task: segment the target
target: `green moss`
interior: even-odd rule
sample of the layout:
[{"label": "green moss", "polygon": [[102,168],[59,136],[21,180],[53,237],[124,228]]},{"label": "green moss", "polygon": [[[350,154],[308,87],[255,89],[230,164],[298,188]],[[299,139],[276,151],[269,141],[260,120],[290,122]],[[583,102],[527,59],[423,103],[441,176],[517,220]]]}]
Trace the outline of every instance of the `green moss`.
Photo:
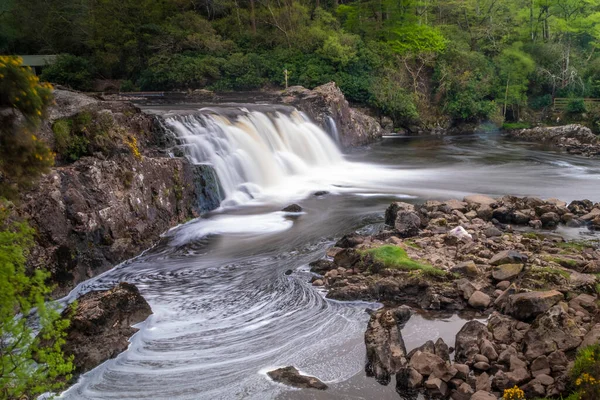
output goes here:
[{"label": "green moss", "polygon": [[411,239],[407,239],[403,241],[403,242],[406,246],[417,249],[421,249],[421,246],[416,243],[412,240]]},{"label": "green moss", "polygon": [[523,234],[523,237],[530,239],[537,240],[544,240],[544,236],[541,234],[540,234],[533,232],[528,232]]},{"label": "green moss", "polygon": [[563,242],[557,244],[557,247],[561,248],[563,251],[563,253],[569,253],[580,252],[584,250],[585,248],[589,247],[591,247],[585,243],[587,242]]},{"label": "green moss", "polygon": [[385,245],[380,247],[366,250],[365,253],[372,255],[375,261],[382,263],[386,268],[410,271],[421,271],[425,274],[435,276],[445,276],[447,275],[446,271],[438,269],[428,264],[421,263],[410,258],[407,254],[405,250],[400,247],[392,245]]},{"label": "green moss", "polygon": [[578,265],[578,261],[576,260],[566,258],[551,256],[544,256],[543,258],[544,260],[549,262],[553,262],[562,266],[566,268],[575,269]]}]

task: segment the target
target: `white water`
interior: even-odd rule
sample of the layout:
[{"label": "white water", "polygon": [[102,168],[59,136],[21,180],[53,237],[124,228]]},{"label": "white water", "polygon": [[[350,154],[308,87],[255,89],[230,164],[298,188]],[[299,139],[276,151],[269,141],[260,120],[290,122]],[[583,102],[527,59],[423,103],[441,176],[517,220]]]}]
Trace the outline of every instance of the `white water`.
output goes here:
[{"label": "white water", "polygon": [[267,113],[255,111],[246,111],[232,118],[216,114],[205,113],[167,118],[166,123],[185,145],[185,151],[194,163],[200,164],[207,163],[214,167],[225,195],[223,206],[243,204],[255,199],[263,199],[266,190],[283,187],[290,178],[308,174],[315,169],[337,166],[343,163],[341,154],[334,143],[323,130],[295,111],[288,115],[279,112]]}]

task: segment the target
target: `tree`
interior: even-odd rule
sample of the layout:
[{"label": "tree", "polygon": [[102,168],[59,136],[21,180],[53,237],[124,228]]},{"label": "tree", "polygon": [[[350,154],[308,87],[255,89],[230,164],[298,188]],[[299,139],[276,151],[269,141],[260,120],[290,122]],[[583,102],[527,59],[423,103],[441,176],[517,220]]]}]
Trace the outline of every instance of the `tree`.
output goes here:
[{"label": "tree", "polygon": [[503,114],[505,118],[508,105],[517,105],[517,111],[519,106],[526,104],[527,99],[526,94],[529,82],[529,76],[534,70],[535,64],[532,58],[527,54],[522,51],[522,44],[517,42],[510,47],[503,50],[501,54],[496,58],[495,63],[498,70],[499,83],[496,90],[496,98],[500,99],[503,98]]},{"label": "tree", "polygon": [[54,161],[53,155],[46,145],[38,139],[35,133],[52,99],[51,95],[52,87],[48,84],[40,83],[37,77],[32,74],[31,70],[22,67],[22,60],[16,57],[0,56],[0,111],[0,166],[0,196],[15,197],[19,189],[29,186],[40,174],[47,171]]},{"label": "tree", "polygon": [[72,358],[64,358],[61,348],[64,343],[65,331],[69,323],[61,318],[54,306],[46,304],[45,300],[50,290],[45,283],[48,274],[38,270],[31,274],[26,273],[25,264],[27,249],[31,246],[33,239],[33,230],[25,223],[12,222],[9,216],[9,209],[4,201],[0,206],[0,389],[0,399],[21,399],[23,395],[34,396],[48,391],[60,389],[70,377],[70,373],[73,369]]}]

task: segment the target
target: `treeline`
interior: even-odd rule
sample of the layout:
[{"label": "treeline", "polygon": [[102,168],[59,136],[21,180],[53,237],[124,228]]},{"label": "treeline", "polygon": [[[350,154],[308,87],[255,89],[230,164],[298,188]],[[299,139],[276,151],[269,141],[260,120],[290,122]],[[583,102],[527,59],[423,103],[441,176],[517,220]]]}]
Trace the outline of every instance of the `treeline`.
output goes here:
[{"label": "treeline", "polygon": [[[396,125],[433,124],[447,118],[457,121],[519,119],[525,110],[541,110],[550,105],[554,97],[600,97],[600,53],[596,49],[600,43],[600,0],[308,0],[44,0],[11,0],[0,11],[0,51],[11,54],[64,54],[53,67],[47,68],[43,79],[90,91],[95,79],[121,79],[120,90],[161,90],[206,88],[214,90],[246,90],[284,85],[284,69],[289,70],[289,84],[311,87],[334,80],[350,100],[367,105],[392,118]],[[581,102],[574,103],[573,112],[581,112]]]}]

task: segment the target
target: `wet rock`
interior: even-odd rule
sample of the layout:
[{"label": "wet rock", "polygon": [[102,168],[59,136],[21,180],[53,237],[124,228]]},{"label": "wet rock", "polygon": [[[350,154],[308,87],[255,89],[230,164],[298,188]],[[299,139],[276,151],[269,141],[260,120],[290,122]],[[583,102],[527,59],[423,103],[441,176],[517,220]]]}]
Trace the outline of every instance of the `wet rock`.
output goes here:
[{"label": "wet rock", "polygon": [[435,395],[444,396],[446,396],[448,392],[448,387],[446,383],[439,378],[435,377],[430,377],[424,384],[425,388],[427,389]]},{"label": "wet rock", "polygon": [[403,306],[396,309],[385,309],[379,310],[372,315],[369,321],[365,335],[365,341],[367,352],[367,362],[366,371],[369,376],[373,376],[380,382],[384,384],[389,383],[391,375],[399,372],[407,363],[406,348],[400,331],[403,325],[410,316],[410,308]]},{"label": "wet rock", "polygon": [[325,259],[322,259],[311,262],[309,265],[311,268],[311,272],[317,273],[318,274],[323,275],[329,271],[336,268],[335,264],[331,261]]},{"label": "wet rock", "polygon": [[547,212],[549,213],[545,213],[540,216],[540,222],[541,220],[543,226],[552,227],[556,226],[560,221],[560,217],[557,213],[553,212]]},{"label": "wet rock", "polygon": [[490,335],[485,324],[474,320],[466,323],[457,334],[455,348],[455,360],[460,363],[472,360],[476,354],[480,353],[479,345],[478,344],[481,339],[488,339]]},{"label": "wet rock", "polygon": [[301,375],[299,371],[293,366],[286,367],[267,372],[268,376],[275,381],[289,386],[299,388],[324,390],[329,387],[316,377]]},{"label": "wet rock", "polygon": [[411,390],[418,388],[422,385],[423,377],[418,371],[411,367],[403,367],[396,375],[396,385],[397,389],[404,390],[408,389]]},{"label": "wet rock", "polygon": [[319,197],[324,196],[330,193],[327,191],[317,191],[313,193],[314,196]]},{"label": "wet rock", "polygon": [[[76,374],[87,372],[105,361],[115,357],[129,346],[129,339],[138,329],[131,326],[145,320],[152,312],[149,305],[141,295],[136,286],[126,283],[121,283],[109,291],[93,292],[87,293],[78,299],[77,307],[71,317],[71,323],[67,331],[66,343],[63,349],[66,355],[73,355]],[[70,308],[64,312],[66,317],[70,315]]]},{"label": "wet rock", "polygon": [[489,262],[492,265],[496,266],[504,264],[522,264],[527,262],[528,257],[514,250],[503,250],[492,257]]},{"label": "wet rock", "polygon": [[493,278],[498,281],[509,281],[513,279],[519,275],[523,269],[523,264],[503,264],[495,267],[492,273]]},{"label": "wet rock", "polygon": [[302,212],[302,207],[297,204],[291,204],[282,209],[283,212],[296,213]]},{"label": "wet rock", "polygon": [[559,291],[551,290],[552,291],[540,292],[533,292],[516,294],[509,296],[506,313],[520,320],[525,321],[532,319],[550,309],[555,304],[563,299],[565,297]]},{"label": "wet rock", "polygon": [[365,237],[356,233],[350,233],[352,234],[344,235],[337,243],[336,241],[335,247],[344,248],[354,248],[359,245],[365,242]]},{"label": "wet rock", "polygon": [[469,305],[474,308],[480,309],[484,309],[488,307],[491,302],[491,297],[486,294],[480,291],[475,291],[471,296],[468,301]]}]

